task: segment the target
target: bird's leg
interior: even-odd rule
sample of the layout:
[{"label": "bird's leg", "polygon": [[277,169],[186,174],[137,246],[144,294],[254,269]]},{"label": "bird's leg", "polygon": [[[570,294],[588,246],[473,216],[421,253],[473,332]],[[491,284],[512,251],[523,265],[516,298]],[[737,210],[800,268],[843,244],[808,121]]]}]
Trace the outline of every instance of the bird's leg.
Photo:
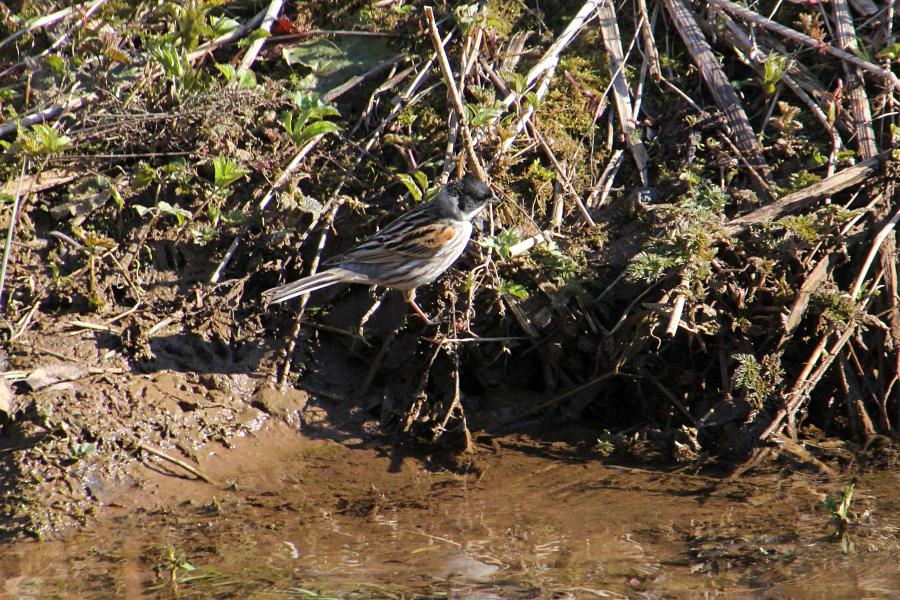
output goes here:
[{"label": "bird's leg", "polygon": [[436,322],[429,318],[427,314],[419,307],[415,301],[415,288],[410,290],[403,290],[403,296],[406,301],[420,318],[430,325],[434,325]]},{"label": "bird's leg", "polygon": [[358,328],[358,335],[362,338],[364,338],[364,327],[368,321],[380,306],[387,292],[387,291],[380,294],[376,294],[376,286],[372,286],[370,289],[370,295],[373,299],[373,303],[372,305],[361,318]]}]

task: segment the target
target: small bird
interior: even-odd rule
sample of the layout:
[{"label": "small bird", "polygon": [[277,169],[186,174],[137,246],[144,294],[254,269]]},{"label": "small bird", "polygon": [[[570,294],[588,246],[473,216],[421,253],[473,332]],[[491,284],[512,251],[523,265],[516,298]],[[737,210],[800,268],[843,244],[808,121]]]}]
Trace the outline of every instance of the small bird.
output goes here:
[{"label": "small bird", "polygon": [[444,185],[434,199],[406,213],[379,232],[344,253],[325,262],[326,270],[290,283],[267,290],[262,295],[270,303],[278,303],[340,282],[376,285],[402,290],[406,301],[423,320],[431,324],[430,319],[415,302],[416,288],[433,281],[454,263],[465,249],[473,230],[472,220],[481,212],[487,202],[497,202],[489,187],[476,177],[470,175]]}]

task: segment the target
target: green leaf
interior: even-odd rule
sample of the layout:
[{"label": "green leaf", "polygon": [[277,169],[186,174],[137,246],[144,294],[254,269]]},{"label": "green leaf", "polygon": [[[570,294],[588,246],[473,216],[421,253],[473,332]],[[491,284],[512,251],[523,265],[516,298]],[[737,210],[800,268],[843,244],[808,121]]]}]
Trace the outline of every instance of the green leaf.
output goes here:
[{"label": "green leaf", "polygon": [[526,288],[520,284],[502,279],[500,281],[499,290],[502,295],[508,296],[524,300],[528,298],[529,294]]},{"label": "green leaf", "polygon": [[238,89],[254,89],[257,85],[257,81],[255,73],[250,69],[245,69],[241,74],[241,76],[238,82]]},{"label": "green leaf", "polygon": [[283,50],[282,55],[288,65],[309,71],[309,76],[301,84],[301,89],[322,95],[356,76],[364,73],[395,56],[396,52],[390,47],[387,40],[379,38],[348,37],[319,39],[302,43]]},{"label": "green leaf", "polygon": [[47,67],[56,74],[60,75],[64,73],[66,64],[64,59],[61,56],[54,54],[45,57],[44,62]]},{"label": "green leaf", "polygon": [[259,40],[266,39],[272,36],[269,31],[262,29],[254,29],[247,38],[249,42],[253,42]]},{"label": "green leaf", "polygon": [[475,127],[484,125],[500,117],[503,113],[503,109],[495,107],[474,107],[474,115],[470,120],[470,124]]},{"label": "green leaf", "polygon": [[895,43],[886,47],[878,52],[877,57],[880,59],[887,59],[896,60],[900,55],[900,43]]},{"label": "green leaf", "polygon": [[213,159],[214,175],[214,186],[218,188],[225,188],[246,175],[248,171],[242,167],[236,162],[220,156]]},{"label": "green leaf", "polygon": [[304,128],[300,135],[292,137],[297,145],[301,145],[305,143],[309,140],[317,136],[341,131],[341,127],[333,122],[327,121],[318,121]]},{"label": "green leaf", "polygon": [[236,68],[232,65],[228,64],[216,63],[215,66],[218,71],[222,73],[227,81],[231,81],[235,77],[236,73]]},{"label": "green leaf", "polygon": [[209,26],[211,31],[215,37],[221,36],[237,28],[239,24],[237,20],[231,18],[226,16],[209,16]]},{"label": "green leaf", "polygon": [[175,207],[165,201],[161,201],[157,204],[157,208],[162,212],[176,217],[179,225],[183,225],[186,219],[191,219],[192,215],[190,211],[181,208]]},{"label": "green leaf", "polygon": [[421,170],[417,170],[413,175],[418,185],[421,190],[427,190],[429,186],[428,178]]},{"label": "green leaf", "polygon": [[398,174],[398,179],[404,184],[415,201],[420,202],[422,198],[422,190],[416,183],[413,177],[406,173],[402,174]]}]

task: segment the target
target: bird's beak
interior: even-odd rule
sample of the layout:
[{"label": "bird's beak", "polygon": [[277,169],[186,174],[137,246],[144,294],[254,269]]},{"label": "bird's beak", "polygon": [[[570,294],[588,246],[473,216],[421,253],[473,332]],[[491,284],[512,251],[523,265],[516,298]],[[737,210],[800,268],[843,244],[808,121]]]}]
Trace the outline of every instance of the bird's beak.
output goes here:
[{"label": "bird's beak", "polygon": [[492,195],[490,199],[486,202],[489,204],[499,204],[502,200],[495,195]]}]

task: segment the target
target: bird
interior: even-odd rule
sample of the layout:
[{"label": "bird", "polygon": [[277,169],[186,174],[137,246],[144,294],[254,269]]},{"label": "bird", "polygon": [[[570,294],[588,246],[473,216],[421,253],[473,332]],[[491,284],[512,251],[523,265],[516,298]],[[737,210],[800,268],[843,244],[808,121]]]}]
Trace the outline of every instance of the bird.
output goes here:
[{"label": "bird", "polygon": [[278,303],[339,283],[357,283],[382,286],[402,291],[405,301],[427,323],[432,324],[431,320],[415,301],[416,288],[434,281],[456,261],[464,250],[473,232],[473,220],[487,204],[498,202],[489,187],[477,177],[468,175],[444,185],[433,199],[407,212],[380,231],[341,254],[326,261],[325,270],[290,283],[266,290],[262,295],[269,304]]}]

